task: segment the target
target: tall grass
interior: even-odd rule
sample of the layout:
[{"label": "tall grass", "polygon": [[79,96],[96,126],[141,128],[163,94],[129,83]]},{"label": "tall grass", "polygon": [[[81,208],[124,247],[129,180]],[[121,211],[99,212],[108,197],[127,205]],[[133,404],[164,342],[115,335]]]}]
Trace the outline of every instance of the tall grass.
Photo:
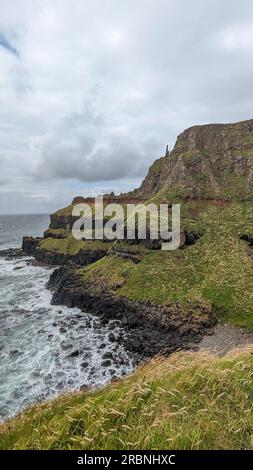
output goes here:
[{"label": "tall grass", "polygon": [[166,359],[158,358],[139,368],[134,375],[114,383],[108,387],[95,393],[83,392],[60,397],[56,400],[33,407],[0,427],[0,449],[193,449],[251,449],[253,445],[252,439],[253,431],[253,347],[238,353],[221,358],[216,358],[200,353],[177,353]]}]

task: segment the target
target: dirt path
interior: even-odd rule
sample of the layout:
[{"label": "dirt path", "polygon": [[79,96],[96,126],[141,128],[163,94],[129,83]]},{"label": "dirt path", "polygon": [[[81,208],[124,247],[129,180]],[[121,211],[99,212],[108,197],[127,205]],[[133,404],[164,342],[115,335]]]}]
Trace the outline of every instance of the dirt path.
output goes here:
[{"label": "dirt path", "polygon": [[253,344],[253,333],[250,333],[245,330],[241,328],[232,326],[227,324],[217,324],[213,329],[214,334],[210,335],[206,335],[201,341],[194,349],[197,350],[209,349],[213,353],[221,356],[232,350],[236,348],[242,348],[248,345]]}]

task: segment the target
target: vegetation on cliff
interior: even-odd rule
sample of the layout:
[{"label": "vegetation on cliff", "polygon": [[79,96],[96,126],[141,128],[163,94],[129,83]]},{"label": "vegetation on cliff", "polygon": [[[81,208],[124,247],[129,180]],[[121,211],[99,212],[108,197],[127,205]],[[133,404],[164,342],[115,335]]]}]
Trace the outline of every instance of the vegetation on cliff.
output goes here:
[{"label": "vegetation on cliff", "polygon": [[149,198],[159,193],[163,197],[172,200],[176,197],[195,197],[205,199],[225,198],[229,200],[253,200],[253,120],[249,120],[232,124],[213,124],[191,127],[178,136],[175,147],[170,154],[154,162],[142,184],[136,194],[145,198]]},{"label": "vegetation on cliff", "polygon": [[[196,244],[175,251],[145,250],[137,252],[141,258],[141,262],[136,264],[131,259],[126,259],[120,255],[122,251],[127,250],[133,253],[140,249],[140,245],[128,245],[123,242],[113,244],[107,255],[100,260],[80,270],[85,281],[91,282],[92,289],[101,287],[101,291],[113,291],[114,295],[125,297],[132,300],[149,300],[158,304],[175,303],[179,302],[183,305],[187,305],[189,301],[204,301],[209,303],[218,314],[219,318],[239,326],[245,326],[253,331],[253,317],[252,313],[253,297],[253,263],[250,256],[251,250],[246,241],[240,239],[242,234],[253,232],[253,208],[251,203],[228,203],[220,205],[213,203],[189,202],[183,205],[183,225],[202,232],[202,236]],[[84,242],[91,245],[97,242]],[[55,244],[61,247],[56,239]]]}]

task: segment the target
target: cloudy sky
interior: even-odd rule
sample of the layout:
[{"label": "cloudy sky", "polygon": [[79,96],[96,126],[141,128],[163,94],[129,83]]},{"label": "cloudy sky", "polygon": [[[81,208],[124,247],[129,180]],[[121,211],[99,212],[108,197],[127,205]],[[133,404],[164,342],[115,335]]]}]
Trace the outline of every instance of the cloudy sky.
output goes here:
[{"label": "cloudy sky", "polygon": [[152,161],[163,154],[167,143],[172,147],[177,134],[185,128],[195,124],[213,122],[230,122],[253,117],[253,0],[113,0],[0,0],[0,213],[50,212],[69,203],[74,195],[128,190],[137,187]]}]

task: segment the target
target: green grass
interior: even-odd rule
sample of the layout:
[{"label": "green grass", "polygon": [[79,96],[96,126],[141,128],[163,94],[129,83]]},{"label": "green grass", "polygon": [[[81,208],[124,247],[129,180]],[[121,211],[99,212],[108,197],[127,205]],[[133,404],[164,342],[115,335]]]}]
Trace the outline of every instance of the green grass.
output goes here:
[{"label": "green grass", "polygon": [[94,393],[82,392],[61,397],[57,399],[31,408],[0,427],[0,449],[179,449],[253,449],[253,355],[251,350],[222,358],[214,358],[198,353],[176,353],[166,360],[157,359],[138,369],[134,375],[114,383],[104,389]]},{"label": "green grass", "polygon": [[116,255],[110,255],[112,256],[105,257],[101,259],[95,263],[91,264],[88,268],[83,268],[78,271],[83,275],[84,279],[92,285],[93,289],[97,286],[106,286],[106,289],[110,289],[114,290],[125,284],[126,277],[131,270],[133,266],[133,262],[127,259],[124,259]]},{"label": "green grass", "polygon": [[203,236],[198,240],[196,244],[174,252],[164,251],[151,251],[142,257],[142,261],[138,265],[128,262],[126,270],[126,261],[118,257],[107,257],[84,270],[84,275],[88,278],[96,277],[100,279],[102,284],[106,284],[110,287],[110,278],[114,276],[115,272],[124,279],[117,291],[117,295],[121,295],[134,300],[144,300],[148,299],[159,304],[174,303],[178,301],[183,305],[187,305],[188,301],[206,301],[213,305],[220,318],[239,326],[244,326],[253,331],[253,263],[247,252],[247,242],[240,240],[241,233],[253,233],[253,212],[251,203],[237,204],[229,204],[222,207],[217,207],[212,204],[200,204],[194,213],[193,203],[183,208],[183,225],[203,232]]},{"label": "green grass", "polygon": [[111,247],[112,243],[110,242],[104,242],[101,240],[91,240],[93,241],[85,240],[77,240],[73,237],[71,233],[65,237],[67,238],[60,239],[52,238],[50,237],[42,240],[38,245],[39,249],[60,253],[68,255],[74,255],[78,253],[81,249],[86,250],[94,251],[99,250],[107,250]]},{"label": "green grass", "polygon": [[[95,250],[108,250],[107,256],[98,262],[82,270],[83,276],[92,283],[114,290],[117,294],[135,300],[144,300],[148,299],[159,304],[179,302],[186,307],[189,301],[208,301],[218,313],[219,318],[239,326],[243,326],[253,331],[253,263],[247,252],[248,247],[245,241],[240,240],[240,235],[244,233],[253,233],[253,209],[251,203],[234,203],[217,205],[201,201],[191,201],[181,204],[182,227],[199,231],[204,235],[194,245],[174,252],[162,251],[150,251],[139,245],[130,245],[123,242],[83,241],[74,240],[70,232],[65,239],[48,238],[40,242],[39,247],[46,250],[65,254],[74,255],[78,253],[80,249]],[[133,254],[140,254],[142,260],[138,265],[112,253],[116,250],[123,252],[127,250]]]},{"label": "green grass", "polygon": [[67,230],[63,228],[55,229],[49,228],[43,233],[45,234],[49,237],[55,238],[54,237],[58,238],[56,237],[59,235],[64,236],[64,238],[70,234],[70,231]]}]

